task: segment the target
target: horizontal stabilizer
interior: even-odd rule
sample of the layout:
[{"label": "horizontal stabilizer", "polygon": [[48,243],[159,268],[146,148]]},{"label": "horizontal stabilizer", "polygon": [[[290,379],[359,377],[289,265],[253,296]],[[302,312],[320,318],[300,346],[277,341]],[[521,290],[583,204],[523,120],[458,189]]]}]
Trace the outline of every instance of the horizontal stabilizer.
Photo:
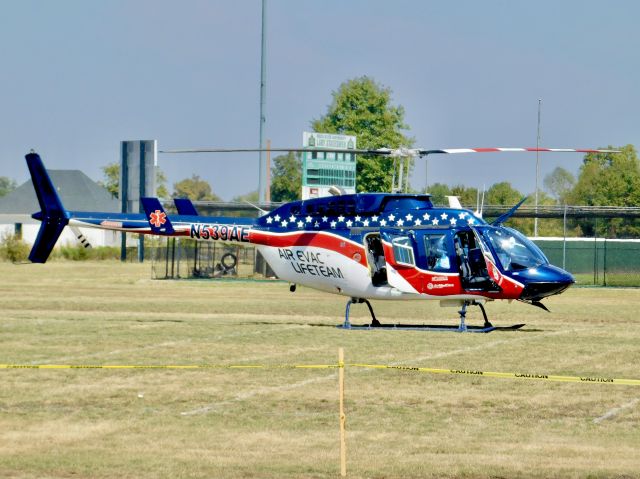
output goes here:
[{"label": "horizontal stabilizer", "polygon": [[198,212],[193,204],[190,199],[186,198],[174,198],[174,203],[179,215],[192,216],[198,216]]},{"label": "horizontal stabilizer", "polygon": [[172,225],[158,198],[152,197],[141,197],[140,200],[141,201],[147,217],[151,229],[154,234],[165,235],[173,234],[175,230]]}]

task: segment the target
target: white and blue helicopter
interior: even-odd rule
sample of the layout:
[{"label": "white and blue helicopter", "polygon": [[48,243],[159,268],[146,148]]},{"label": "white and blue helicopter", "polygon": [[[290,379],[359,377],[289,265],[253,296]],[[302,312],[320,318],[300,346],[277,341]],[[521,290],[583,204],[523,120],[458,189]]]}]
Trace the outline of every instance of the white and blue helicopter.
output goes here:
[{"label": "white and blue helicopter", "polygon": [[[495,300],[516,300],[547,309],[541,302],[544,298],[561,293],[574,283],[572,275],[550,263],[540,249],[521,233],[504,225],[525,199],[491,223],[459,205],[448,207],[434,207],[428,194],[359,193],[317,198],[287,203],[257,218],[214,217],[200,216],[189,200],[176,201],[178,214],[169,216],[157,198],[141,198],[145,214],[69,211],[64,208],[39,155],[32,152],[26,158],[41,210],[32,216],[43,223],[29,257],[33,263],[45,263],[64,227],[87,227],[141,234],[190,238],[195,240],[253,244],[263,256],[278,278],[289,282],[291,291],[300,285],[348,297],[343,328],[414,328],[479,332],[521,328],[522,324],[499,329],[489,322],[483,304]],[[459,324],[455,326],[386,325],[379,322],[369,300],[438,300],[442,305],[459,307]],[[510,148],[483,148],[428,150],[404,149],[350,150],[342,152],[370,155],[423,157],[430,154],[527,151],[601,153],[617,153],[613,150],[591,149]],[[349,318],[351,304],[366,303],[371,314],[371,323],[364,326],[352,325]],[[480,306],[484,320],[483,326],[467,326],[465,321],[467,306]],[[259,149],[199,149],[195,150],[172,150],[173,153],[259,151]],[[303,151],[298,148],[271,148],[270,151]]]}]

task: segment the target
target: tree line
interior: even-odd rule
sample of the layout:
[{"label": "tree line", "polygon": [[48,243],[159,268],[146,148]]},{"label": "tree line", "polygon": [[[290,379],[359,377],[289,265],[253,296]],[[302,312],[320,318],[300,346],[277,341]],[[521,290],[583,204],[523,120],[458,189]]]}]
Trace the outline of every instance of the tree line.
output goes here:
[{"label": "tree line", "polygon": [[[585,156],[577,177],[562,167],[557,168],[543,179],[544,191],[539,191],[538,205],[640,206],[640,162],[633,144],[616,148],[610,145],[606,149],[618,149],[621,153],[590,153]],[[391,104],[391,91],[366,76],[344,82],[333,94],[333,100],[324,116],[311,122],[312,129],[317,132],[357,135],[359,148],[411,147],[415,141],[405,133],[410,129],[404,120],[404,108]],[[477,188],[461,185],[431,184],[427,193],[431,194],[435,204],[447,204],[446,196],[457,196],[466,207],[475,207],[479,196],[484,194],[484,204],[512,206],[526,196],[505,181],[490,186],[486,192],[479,192]],[[273,159],[271,195],[273,201],[291,201],[301,198],[302,167],[299,155],[290,153]],[[369,158],[359,155],[357,166],[357,192],[390,191],[393,166],[391,158]],[[590,219],[570,221],[568,234],[574,236],[606,235],[610,237],[640,236],[640,224],[638,220],[616,218],[601,223],[596,232],[596,223]],[[539,233],[546,235],[562,235],[566,231],[561,220],[539,219]],[[533,219],[514,219],[510,223],[527,234],[533,234]],[[534,205],[534,194],[527,192],[528,198],[525,204]]]},{"label": "tree line", "polygon": [[[379,84],[369,77],[364,76],[343,82],[332,94],[332,100],[325,114],[309,122],[313,131],[357,136],[359,149],[412,147],[415,140],[407,134],[410,128],[404,120],[404,107],[392,103],[390,89]],[[602,153],[590,153],[585,156],[577,177],[560,167],[545,177],[543,182],[545,190],[540,192],[538,203],[542,205],[640,206],[640,163],[635,149],[631,144],[616,149],[622,150],[620,154]],[[275,202],[291,201],[301,198],[302,167],[300,154],[289,153],[274,157],[271,173],[271,199]],[[370,157],[359,155],[356,167],[356,187],[358,192],[390,192],[393,172],[393,159],[386,157]],[[157,169],[157,193],[161,198],[186,197],[195,200],[220,201],[207,181],[195,174],[173,184],[173,192],[169,193],[166,176]],[[435,204],[446,204],[445,195],[459,196],[463,205],[475,207],[479,192],[473,187],[435,183],[428,187]],[[484,203],[494,205],[514,205],[525,195],[507,182],[497,182],[484,193]],[[616,219],[609,222],[606,233],[614,237],[621,235],[640,235],[640,227],[635,220]],[[101,183],[117,198],[118,192],[119,162],[103,166],[104,179]],[[540,231],[547,234],[558,233],[557,220],[539,220]],[[590,222],[572,225],[573,233],[591,235],[596,233],[595,226],[590,226]],[[0,197],[15,188],[15,181],[0,176]],[[513,219],[514,224],[529,235],[533,229],[533,220]],[[235,197],[235,201],[258,201],[257,191]],[[533,205],[533,194],[526,202]]]}]

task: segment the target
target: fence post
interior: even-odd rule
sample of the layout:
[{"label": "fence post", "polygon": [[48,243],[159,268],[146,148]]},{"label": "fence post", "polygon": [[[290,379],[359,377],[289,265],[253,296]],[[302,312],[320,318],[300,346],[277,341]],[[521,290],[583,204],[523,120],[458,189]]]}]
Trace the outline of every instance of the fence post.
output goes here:
[{"label": "fence post", "polygon": [[164,280],[169,278],[169,249],[170,237],[167,237],[166,240],[165,262],[165,276]]},{"label": "fence post", "polygon": [[176,238],[174,237],[172,238],[171,239],[171,278],[175,280],[175,254]]},{"label": "fence post", "polygon": [[344,353],[343,348],[339,348],[338,352],[339,384],[339,409],[340,431],[340,462],[341,476],[346,477],[346,441],[345,434],[346,416],[344,410]]},{"label": "fence post", "polygon": [[567,206],[566,201],[564,206],[563,223],[563,254],[562,269],[566,270],[566,239],[567,233],[566,235],[567,228],[566,224],[567,216]]},{"label": "fence post", "polygon": [[596,215],[595,219],[594,236],[594,277],[593,284],[596,285],[598,284],[598,258],[597,241],[598,235],[597,231],[598,223],[598,219]]},{"label": "fence post", "polygon": [[607,240],[605,236],[603,244],[604,249],[603,254],[603,285],[607,287]]},{"label": "fence post", "polygon": [[174,259],[176,263],[176,278],[179,279],[181,278],[180,273],[180,265],[182,253],[182,245],[180,239],[181,238],[176,238],[177,248],[177,258],[174,258]]}]

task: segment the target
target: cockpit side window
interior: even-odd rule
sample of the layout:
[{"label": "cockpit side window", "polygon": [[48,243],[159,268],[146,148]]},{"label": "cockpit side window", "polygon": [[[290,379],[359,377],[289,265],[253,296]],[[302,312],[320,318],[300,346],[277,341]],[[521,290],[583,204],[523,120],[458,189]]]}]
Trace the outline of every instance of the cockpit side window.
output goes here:
[{"label": "cockpit side window", "polygon": [[405,265],[410,266],[415,266],[415,261],[413,248],[411,239],[407,236],[398,236],[392,239],[392,243],[394,256],[396,263]]},{"label": "cockpit side window", "polygon": [[426,234],[424,237],[425,247],[427,262],[427,269],[433,271],[447,272],[451,270],[451,261],[448,253],[447,242],[447,236],[444,234]]}]

